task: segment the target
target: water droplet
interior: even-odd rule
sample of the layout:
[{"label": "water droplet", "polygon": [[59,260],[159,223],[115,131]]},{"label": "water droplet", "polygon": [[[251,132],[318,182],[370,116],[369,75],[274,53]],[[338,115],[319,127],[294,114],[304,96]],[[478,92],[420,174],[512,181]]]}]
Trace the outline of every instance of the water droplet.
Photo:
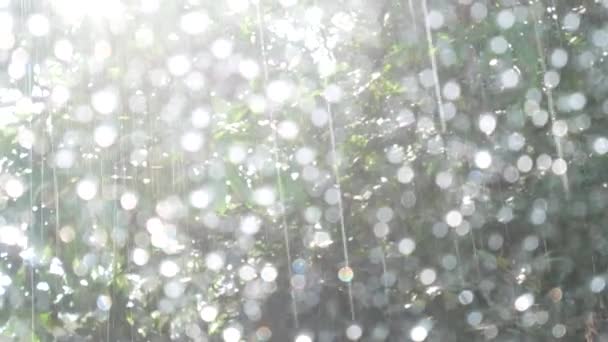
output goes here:
[{"label": "water droplet", "polygon": [[491,154],[487,151],[479,151],[475,154],[474,159],[474,161],[476,166],[481,169],[486,169],[490,167],[492,163],[492,158]]},{"label": "water droplet", "polygon": [[275,80],[270,82],[266,90],[266,96],[272,101],[276,103],[282,103],[288,100],[292,95],[293,90],[291,83],[283,80]]},{"label": "water droplet", "polygon": [[497,37],[493,37],[490,41],[490,47],[492,51],[496,54],[502,54],[506,52],[509,46],[509,44],[507,40],[502,36],[495,36]]},{"label": "water droplet", "polygon": [[250,80],[257,78],[260,72],[260,68],[258,64],[253,60],[247,59],[245,59],[240,61],[239,66],[239,72],[243,78]]},{"label": "water droplet", "polygon": [[91,105],[98,113],[106,115],[113,113],[117,108],[120,100],[118,92],[115,88],[111,87],[106,88],[102,89],[95,92],[91,95]]},{"label": "water droplet", "polygon": [[49,33],[50,29],[50,23],[47,17],[41,14],[33,14],[28,18],[27,22],[27,26],[29,31],[33,36],[37,37],[41,37],[45,36]]},{"label": "water droplet", "polygon": [[136,208],[138,201],[138,197],[135,193],[131,192],[126,192],[121,195],[120,201],[121,205],[124,210],[132,210]]},{"label": "water droplet", "polygon": [[528,293],[521,295],[515,300],[514,305],[516,310],[522,312],[528,310],[534,303],[534,297],[531,293]]},{"label": "water droplet", "polygon": [[354,341],[358,340],[362,337],[363,331],[360,325],[356,324],[352,324],[347,327],[346,331],[346,335],[349,340]]},{"label": "water droplet", "polygon": [[304,334],[300,334],[302,335],[298,335],[295,339],[294,342],[313,342],[312,338],[309,336]]},{"label": "water droplet", "polygon": [[428,14],[427,19],[426,19],[428,24],[432,29],[436,30],[442,27],[444,23],[444,17],[442,13],[438,11],[434,10],[430,10]]},{"label": "water droplet", "polygon": [[280,137],[287,140],[291,140],[295,139],[298,135],[299,131],[299,127],[298,126],[294,121],[286,120],[287,121],[282,121],[277,127],[277,132]]},{"label": "water droplet", "polygon": [[241,338],[241,330],[236,327],[232,326],[227,328],[222,332],[222,336],[225,342],[239,342]]},{"label": "water droplet", "polygon": [[180,267],[174,262],[170,260],[165,260],[161,262],[159,269],[160,274],[165,277],[170,278],[175,276],[179,273],[180,269]]},{"label": "water droplet", "polygon": [[19,180],[14,178],[9,178],[6,182],[4,186],[5,191],[8,196],[14,198],[18,198],[22,196],[25,190],[23,183]]},{"label": "water droplet", "polygon": [[561,338],[565,336],[567,331],[567,329],[565,325],[561,324],[557,324],[553,326],[552,331],[552,335],[556,338]]},{"label": "water droplet", "polygon": [[599,292],[603,291],[606,286],[606,282],[603,276],[596,276],[594,277],[593,277],[590,283],[590,290],[595,293],[599,293]]},{"label": "water droplet", "polygon": [[427,338],[428,334],[428,330],[424,327],[419,325],[414,327],[410,330],[410,338],[415,342],[420,342],[424,341]]},{"label": "water droplet", "polygon": [[216,58],[221,59],[225,59],[229,57],[232,53],[233,48],[233,44],[231,41],[224,39],[217,39],[212,43],[211,48],[212,53]]},{"label": "water droplet", "polygon": [[106,295],[99,295],[97,299],[97,306],[99,310],[104,311],[109,311],[112,305],[112,298]]},{"label": "water droplet", "polygon": [[462,215],[459,211],[455,210],[451,210],[446,214],[445,219],[446,223],[451,227],[458,227],[463,221],[463,219]]},{"label": "water droplet", "polygon": [[200,150],[203,144],[203,136],[197,131],[191,131],[187,132],[181,136],[180,144],[183,149],[188,152],[196,152]]},{"label": "water droplet", "polygon": [[275,193],[273,189],[268,187],[257,188],[253,193],[253,199],[258,205],[265,206],[269,206],[275,203]]},{"label": "water droplet", "polygon": [[212,305],[206,305],[201,308],[201,309],[199,313],[202,320],[208,323],[215,321],[219,312],[218,311],[217,307],[216,307]]},{"label": "water droplet", "polygon": [[472,303],[474,298],[474,295],[472,291],[468,290],[462,290],[458,296],[458,298],[459,302],[463,305],[468,305]]},{"label": "water droplet", "polygon": [[106,148],[113,145],[117,138],[118,134],[116,128],[110,125],[103,124],[95,128],[94,133],[94,140],[97,145],[103,148]]},{"label": "water droplet", "polygon": [[430,285],[435,282],[437,276],[436,271],[430,268],[426,268],[421,271],[419,275],[420,282],[424,285]]},{"label": "water droplet", "polygon": [[179,27],[186,33],[192,35],[198,35],[204,33],[207,29],[211,22],[210,18],[205,12],[201,11],[193,11],[185,14],[180,18]]},{"label": "water droplet", "polygon": [[345,283],[351,282],[354,277],[354,273],[352,269],[350,267],[346,266],[340,269],[338,273],[338,278],[343,282],[347,282]]},{"label": "water droplet", "polygon": [[504,88],[512,88],[516,87],[519,83],[520,79],[520,75],[518,71],[512,68],[510,68],[501,73],[500,77],[501,83]]},{"label": "water droplet", "polygon": [[406,165],[405,165],[398,169],[397,174],[397,178],[400,183],[406,184],[411,182],[414,178],[415,174],[413,170],[410,166]]},{"label": "water droplet", "polygon": [[499,12],[497,16],[496,21],[498,25],[501,29],[506,30],[510,28],[514,25],[515,21],[515,15],[514,15],[512,10],[508,9],[504,9]]},{"label": "water droplet", "polygon": [[76,191],[78,196],[82,199],[86,201],[92,200],[97,194],[97,182],[91,179],[84,179],[80,181],[79,181],[76,187]]},{"label": "water droplet", "polygon": [[191,58],[185,55],[176,55],[168,58],[167,63],[168,72],[177,77],[185,75],[191,68],[191,61],[190,63]]},{"label": "water droplet", "polygon": [[496,118],[491,114],[482,114],[479,119],[479,124],[478,122],[479,128],[480,130],[487,135],[491,135],[494,131],[496,127]]},{"label": "water droplet", "polygon": [[272,282],[276,279],[278,275],[278,271],[277,270],[274,266],[270,265],[267,265],[261,270],[260,275],[263,280],[267,282]]},{"label": "water droplet", "polygon": [[205,262],[207,268],[213,271],[219,271],[224,267],[225,259],[223,254],[218,252],[212,252],[206,255]]},{"label": "water droplet", "polygon": [[410,255],[415,250],[416,246],[416,245],[415,241],[409,238],[403,238],[399,243],[398,248],[399,252],[405,255]]},{"label": "water droplet", "polygon": [[149,254],[146,250],[139,248],[135,248],[132,253],[132,259],[135,264],[139,266],[144,266],[142,265],[148,264],[147,263],[149,259]]}]

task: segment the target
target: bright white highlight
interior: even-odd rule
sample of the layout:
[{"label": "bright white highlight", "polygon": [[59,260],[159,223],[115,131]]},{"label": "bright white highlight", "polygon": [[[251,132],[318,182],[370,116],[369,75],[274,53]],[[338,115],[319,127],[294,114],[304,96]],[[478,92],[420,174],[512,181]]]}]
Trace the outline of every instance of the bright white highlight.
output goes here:
[{"label": "bright white highlight", "polygon": [[159,271],[162,276],[169,278],[176,276],[179,272],[180,271],[180,267],[174,262],[170,260],[165,260],[160,264]]},{"label": "bright white highlight", "polygon": [[76,191],[78,196],[82,199],[86,201],[92,200],[97,194],[98,189],[97,188],[97,182],[94,181],[89,179],[86,179],[79,181],[76,187]]},{"label": "bright white highlight", "polygon": [[117,131],[115,127],[108,125],[101,125],[96,128],[94,132],[94,140],[97,145],[103,148],[107,148],[115,143],[117,136]]},{"label": "bright white highlight", "polygon": [[446,223],[451,227],[457,227],[462,223],[463,219],[462,215],[459,211],[455,210],[451,210],[453,211],[449,211],[446,215],[445,218]]},{"label": "bright white highlight", "polygon": [[138,201],[138,197],[135,193],[131,192],[124,192],[126,193],[122,194],[120,199],[121,207],[125,210],[132,210],[136,208]]},{"label": "bright white highlight", "polygon": [[535,300],[533,295],[529,293],[527,293],[520,296],[515,300],[514,305],[516,310],[522,312],[527,310],[533,305]]},{"label": "bright white highlight", "polygon": [[200,150],[203,144],[203,138],[200,133],[195,131],[187,132],[181,137],[180,142],[183,149],[188,152],[196,152]]},{"label": "bright white highlight", "polygon": [[413,341],[418,342],[424,341],[427,337],[428,335],[428,331],[425,327],[418,325],[420,326],[416,326],[410,330],[410,337]]},{"label": "bright white highlight", "polygon": [[295,122],[288,120],[287,120],[280,123],[277,128],[277,132],[281,138],[288,140],[292,140],[296,138],[299,132],[299,128],[297,124]]},{"label": "bright white highlight", "polygon": [[45,36],[49,33],[50,29],[50,23],[47,17],[41,14],[33,14],[28,18],[27,22],[27,26],[29,31],[33,36],[37,37],[41,37]]},{"label": "bright white highlight", "polygon": [[490,167],[492,163],[492,157],[490,153],[486,151],[480,151],[475,154],[474,161],[476,166],[481,169],[486,169]]},{"label": "bright white highlight", "polygon": [[292,95],[293,90],[292,86],[289,82],[281,80],[277,80],[270,82],[266,90],[266,96],[272,101],[276,103],[282,103],[288,100]]},{"label": "bright white highlight", "polygon": [[23,183],[19,180],[14,178],[10,178],[12,179],[7,180],[4,187],[6,193],[9,197],[14,198],[18,198],[22,196],[25,190]]},{"label": "bright white highlight", "polygon": [[107,115],[112,113],[118,108],[119,98],[118,92],[114,87],[109,87],[100,90],[92,94],[91,99],[91,105],[98,113]]},{"label": "bright white highlight", "polygon": [[183,15],[180,19],[179,25],[182,30],[186,33],[192,35],[196,35],[204,33],[207,29],[211,22],[210,18],[205,12],[201,11],[194,11]]},{"label": "bright white highlight", "polygon": [[218,314],[218,310],[217,307],[210,305],[204,305],[200,311],[200,316],[202,320],[209,323],[215,321],[216,318]]},{"label": "bright white highlight", "polygon": [[241,332],[238,328],[234,327],[228,327],[223,331],[222,336],[225,342],[236,342],[240,341],[241,337]]},{"label": "bright white highlight", "polygon": [[191,66],[190,58],[184,55],[176,55],[170,57],[167,61],[167,67],[170,73],[174,76],[182,76],[186,74],[190,70]]},{"label": "bright white highlight", "polygon": [[275,203],[276,197],[275,193],[273,189],[268,187],[264,187],[262,188],[256,189],[253,193],[253,199],[258,205],[265,206],[269,206]]}]

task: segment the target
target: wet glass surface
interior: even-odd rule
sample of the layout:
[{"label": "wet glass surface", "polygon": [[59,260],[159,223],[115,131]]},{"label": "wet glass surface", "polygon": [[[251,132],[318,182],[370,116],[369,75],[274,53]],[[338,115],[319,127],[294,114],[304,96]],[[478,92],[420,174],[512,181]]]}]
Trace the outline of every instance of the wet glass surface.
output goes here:
[{"label": "wet glass surface", "polygon": [[5,341],[477,341],[608,341],[606,298],[608,177],[608,69],[608,1],[426,0],[225,0],[0,0],[0,340]]}]

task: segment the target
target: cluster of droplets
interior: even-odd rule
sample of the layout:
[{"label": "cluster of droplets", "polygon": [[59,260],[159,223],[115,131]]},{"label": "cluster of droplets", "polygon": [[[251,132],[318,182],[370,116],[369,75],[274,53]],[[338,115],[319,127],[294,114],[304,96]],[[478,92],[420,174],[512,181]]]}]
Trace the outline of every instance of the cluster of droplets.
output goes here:
[{"label": "cluster of droplets", "polygon": [[[493,7],[481,1],[461,0],[447,4],[425,0],[394,9],[379,3],[352,2],[348,6],[299,0],[230,0],[214,4],[199,0],[168,2],[157,0],[120,1],[62,0],[46,3],[0,0],[0,79],[0,129],[5,153],[0,163],[0,295],[1,305],[29,312],[9,319],[14,334],[61,338],[75,334],[104,337],[108,340],[157,338],[237,341],[425,340],[482,335],[487,339],[512,338],[512,322],[523,332],[541,326],[551,338],[565,338],[575,331],[560,310],[564,298],[582,293],[600,296],[607,283],[594,254],[606,247],[599,228],[585,219],[600,216],[608,205],[603,160],[608,151],[608,137],[602,128],[608,108],[601,66],[608,46],[608,31],[587,18],[605,5],[544,7],[540,1],[524,5],[505,0]],[[558,280],[569,266],[551,265],[562,258],[576,264],[586,234],[569,242],[567,229],[588,233],[593,252],[576,284],[540,284],[545,276]],[[56,311],[59,330],[47,330],[41,317]],[[30,325],[15,322],[30,315]]]}]

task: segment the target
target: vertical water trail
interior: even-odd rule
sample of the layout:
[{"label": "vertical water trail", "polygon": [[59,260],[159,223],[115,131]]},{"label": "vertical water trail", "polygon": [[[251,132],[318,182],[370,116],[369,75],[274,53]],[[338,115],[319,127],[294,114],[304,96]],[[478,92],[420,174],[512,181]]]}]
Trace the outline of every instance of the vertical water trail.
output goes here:
[{"label": "vertical water trail", "polygon": [[435,48],[433,44],[433,40],[432,35],[430,24],[428,18],[428,14],[427,0],[422,0],[422,5],[424,17],[425,25],[426,37],[428,45],[428,51],[431,64],[434,82],[434,87],[436,99],[438,107],[439,114],[442,133],[445,133],[446,131],[445,115],[441,95],[440,83],[439,81],[437,63],[435,55]]},{"label": "vertical water trail", "polygon": [[[34,152],[33,145],[29,152],[29,207],[28,211],[29,215],[28,229],[29,231],[28,244],[27,248],[28,248],[34,251],[33,244],[35,234],[34,227],[34,215],[33,211],[34,201],[34,159],[33,154]],[[36,337],[35,330],[35,268],[33,258],[30,262],[30,272],[31,308],[31,340],[34,341]],[[23,86],[23,96],[30,97],[31,95],[30,86],[32,82],[32,72],[31,61],[27,68],[25,84]],[[23,25],[26,26],[27,16],[30,10],[30,0],[21,0],[20,5],[20,19]],[[30,132],[33,132],[33,117],[29,117],[29,128]]]},{"label": "vertical water trail", "polygon": [[[123,143],[124,139],[121,138],[120,142],[121,170],[123,178],[122,186],[125,191],[128,187],[128,183],[132,183],[135,190],[137,187],[138,177],[138,173],[137,169],[133,169],[133,176],[128,176],[128,151],[123,150]],[[125,265],[124,264],[125,273],[130,273],[131,252],[133,247],[136,246],[133,239],[130,238],[130,234],[129,227],[126,227],[127,239],[125,245],[125,255],[124,259]],[[129,324],[129,333],[131,342],[134,342],[134,334],[135,324]],[[133,120],[129,120],[130,126],[127,132],[134,132],[134,126]],[[133,314],[133,310],[131,306],[127,305],[127,310],[131,316]],[[125,132],[122,120],[120,126],[120,132]],[[139,202],[141,194],[135,193]],[[119,136],[123,135],[119,132]]]},{"label": "vertical water trail", "polygon": [[[29,199],[29,221],[29,228],[31,231],[30,236],[33,236],[35,233],[33,228],[34,226],[34,220],[33,207],[34,203],[33,188],[33,169],[34,165],[33,158],[33,149],[30,149],[30,166]],[[35,287],[34,283],[35,279],[35,272],[33,260],[31,260],[30,263],[31,303],[31,329],[32,341],[34,341],[35,335]],[[34,239],[31,237],[27,247],[33,249],[33,243]],[[30,129],[32,126],[32,120],[30,117]]]},{"label": "vertical water trail", "polygon": [[[54,249],[55,256],[58,257],[59,251],[59,239],[60,219],[59,196],[58,179],[56,169],[56,164],[54,160],[51,160],[51,169],[53,181],[53,187],[55,219],[54,243],[55,243]],[[54,127],[53,128],[52,113],[50,117],[49,132],[49,138],[50,142],[51,156],[55,156]]]},{"label": "vertical water trail", "polygon": [[410,13],[411,19],[413,26],[415,36],[417,36],[417,30],[418,32],[416,17],[413,2],[413,0],[408,0],[408,6]]},{"label": "vertical water trail", "polygon": [[[285,198],[282,177],[277,133],[274,121],[274,109],[271,108],[268,112],[270,127],[272,132],[273,150],[273,162],[275,166],[276,181],[278,190],[279,200],[281,207],[281,222],[286,253],[289,281],[291,300],[292,312],[296,329],[299,328],[299,322],[296,293],[291,285],[291,280],[293,275],[292,268],[290,240],[286,215],[286,211]],[[269,81],[269,76],[267,56],[264,29],[262,7],[262,0],[256,2],[256,10],[260,49],[263,69],[263,84],[265,90]]]},{"label": "vertical water trail", "polygon": [[469,232],[471,239],[473,250],[473,254],[475,262],[476,270],[478,274],[479,279],[481,279],[481,269],[479,259],[478,252],[476,244],[475,237],[473,229]]},{"label": "vertical water trail", "polygon": [[[108,311],[108,315],[106,325],[106,341],[109,342],[110,338],[110,330],[111,312],[112,310],[111,305],[113,305],[113,297],[114,275],[114,271],[111,266],[107,268],[109,268],[111,273],[110,276],[109,292],[110,296],[110,308]],[[103,198],[104,182],[104,171],[103,156],[99,154],[99,196]],[[104,229],[105,222],[104,217],[98,217],[98,215],[94,215],[95,221],[94,229]],[[110,234],[109,238],[113,241],[112,236],[113,225],[110,225]],[[113,210],[112,216],[109,220],[113,223],[115,204],[113,204]],[[114,255],[111,255],[109,260],[113,260]]]},{"label": "vertical water trail", "polygon": [[[344,209],[343,210],[342,193],[340,179],[341,179],[337,159],[337,152],[333,116],[330,103],[327,101],[328,121],[329,129],[333,163],[332,162],[333,173],[336,183],[336,187],[338,191],[338,208],[340,215],[340,229],[343,248],[343,252],[345,267],[350,268],[350,263],[348,249],[348,245],[345,226]],[[352,285],[351,281],[346,282],[348,286],[349,306],[352,321],[355,321],[355,314],[352,290]]]},{"label": "vertical water trail", "polygon": [[[38,192],[39,200],[40,221],[39,225],[40,243],[43,244],[45,240],[44,235],[44,223],[45,221],[44,216],[45,206],[44,199],[45,197],[44,192],[45,170],[45,152],[42,152],[40,156],[40,173],[39,194]],[[41,123],[40,126],[41,127],[40,132],[40,136],[44,136],[44,124]]]},{"label": "vertical water trail", "polygon": [[[538,27],[539,17],[538,19],[533,8],[530,12],[534,22],[535,43],[542,74],[544,76],[547,71],[547,65],[546,67],[544,48],[542,42],[541,34]],[[548,110],[550,115],[551,123],[552,125],[556,120],[556,116],[554,100],[552,90],[550,87],[542,86],[547,96]],[[565,173],[559,176],[567,199],[570,197],[569,183],[567,173]],[[561,141],[561,138],[552,133],[555,146],[558,156],[558,158],[563,159],[563,153]]]},{"label": "vertical water trail", "polygon": [[385,252],[384,251],[383,247],[381,245],[378,247],[382,248],[381,251],[382,251],[381,256],[382,274],[384,289],[386,299],[388,299],[389,292],[388,291],[389,286],[386,274],[387,269]]},{"label": "vertical water trail", "polygon": [[118,236],[117,232],[118,220],[120,196],[118,189],[119,169],[123,154],[122,151],[122,121],[118,126],[118,142],[119,148],[118,159],[119,159],[118,163],[114,162],[111,179],[112,177],[114,181],[112,192],[113,201],[112,210],[112,222],[110,228],[110,238],[112,242],[111,263],[110,269],[111,269],[110,304],[112,303],[109,312],[108,310],[107,333],[107,342],[111,341],[110,340],[112,321],[112,309],[115,304],[114,296],[115,290],[115,282],[117,270],[117,256],[116,239]]},{"label": "vertical water trail", "polygon": [[456,254],[459,267],[458,266],[459,276],[460,280],[462,285],[464,286],[465,282],[463,272],[462,260],[459,246],[458,239],[454,239],[453,241],[454,243],[454,247]]},{"label": "vertical water trail", "polygon": [[[113,195],[114,199],[113,210],[113,220],[110,232],[110,236],[112,243],[112,254],[111,258],[112,266],[111,265],[112,273],[112,285],[110,289],[110,295],[112,306],[115,305],[114,297],[115,289],[115,282],[118,264],[116,242],[118,235],[117,229],[119,220],[118,218],[119,210],[118,206],[119,206],[120,197],[118,191],[118,168],[115,163],[114,168],[114,177]],[[120,140],[119,143],[119,161],[122,157],[122,135],[121,124],[119,130],[118,136]],[[110,338],[110,329],[112,322],[112,307],[109,311],[108,322],[108,331],[107,338],[109,342]]]}]

